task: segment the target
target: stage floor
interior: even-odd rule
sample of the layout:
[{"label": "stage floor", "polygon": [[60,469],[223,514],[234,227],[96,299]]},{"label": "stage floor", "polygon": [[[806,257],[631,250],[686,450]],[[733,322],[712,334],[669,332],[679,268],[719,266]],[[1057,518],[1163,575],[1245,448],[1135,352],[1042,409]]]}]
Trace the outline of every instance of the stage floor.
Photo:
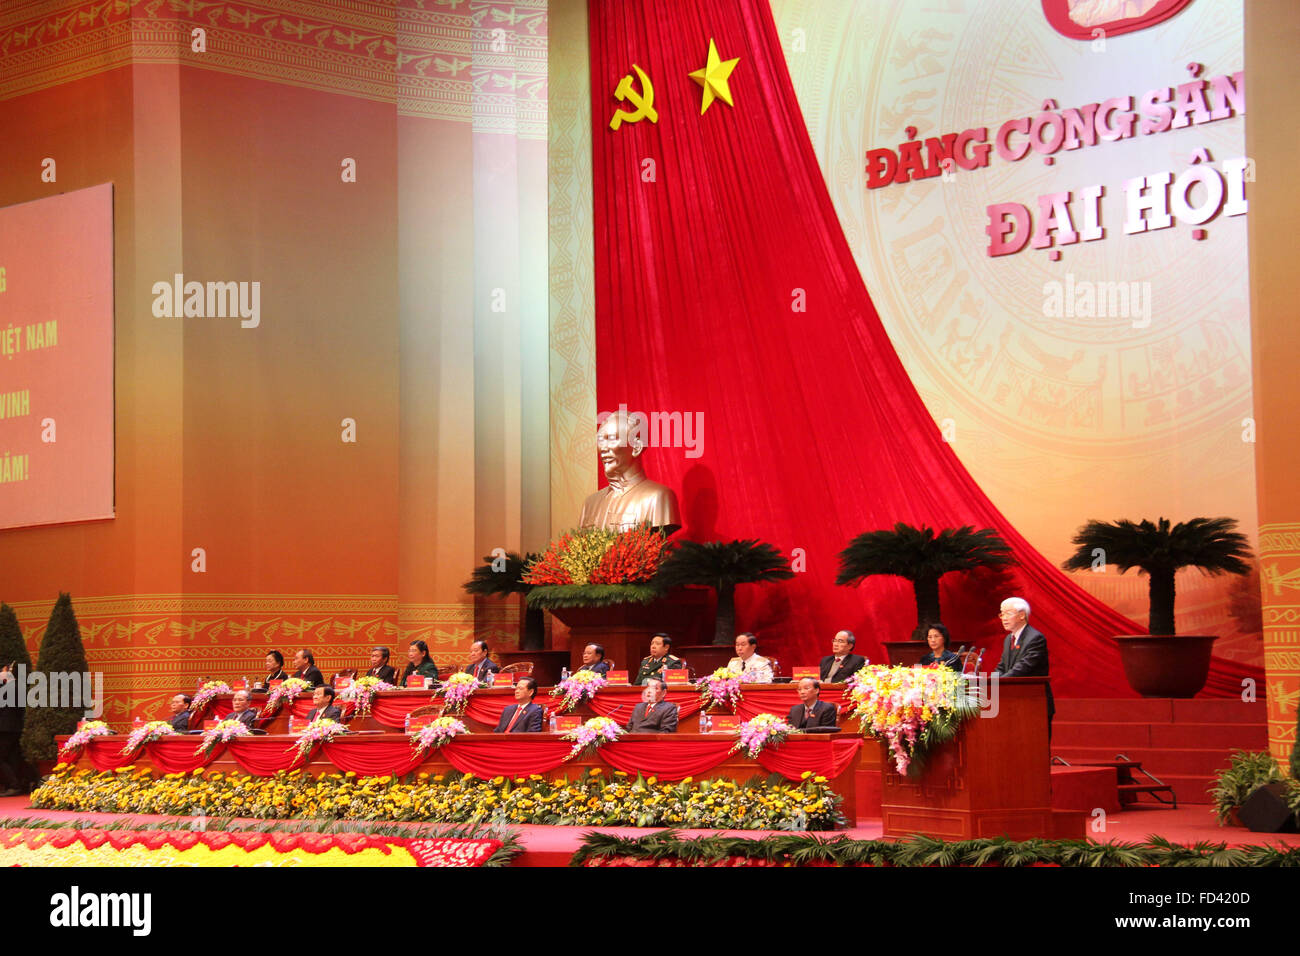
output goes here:
[{"label": "stage floor", "polygon": [[[1300,834],[1273,834],[1253,833],[1241,827],[1218,827],[1210,808],[1199,805],[1172,809],[1142,806],[1107,815],[1105,832],[1088,834],[1096,842],[1140,842],[1151,836],[1159,836],[1175,843],[1188,845],[1203,841],[1233,846],[1272,845],[1300,846]],[[579,846],[583,836],[598,828],[528,825],[514,826],[525,849],[514,866],[564,866]],[[0,798],[0,819],[31,818],[62,820],[85,820],[123,825],[129,820],[138,823],[181,820],[186,818],[159,815],[86,813],[29,809],[26,797]],[[882,822],[876,817],[852,829],[819,834],[826,837],[847,836],[856,839],[879,839],[882,833]],[[770,835],[771,831],[684,830],[683,836],[725,835],[757,839]],[[634,837],[659,829],[599,828],[599,832]],[[247,820],[252,825],[267,823],[260,820]]]}]

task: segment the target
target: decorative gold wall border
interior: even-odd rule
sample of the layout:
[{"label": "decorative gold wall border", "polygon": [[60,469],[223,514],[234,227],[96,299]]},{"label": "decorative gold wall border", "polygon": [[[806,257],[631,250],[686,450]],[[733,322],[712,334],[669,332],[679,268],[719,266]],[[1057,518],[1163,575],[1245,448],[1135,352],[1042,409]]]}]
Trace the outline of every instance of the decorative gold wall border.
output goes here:
[{"label": "decorative gold wall border", "polygon": [[1286,765],[1295,742],[1296,710],[1300,703],[1300,523],[1261,523],[1259,557],[1263,612],[1263,638],[1267,688],[1269,749],[1282,765]]}]

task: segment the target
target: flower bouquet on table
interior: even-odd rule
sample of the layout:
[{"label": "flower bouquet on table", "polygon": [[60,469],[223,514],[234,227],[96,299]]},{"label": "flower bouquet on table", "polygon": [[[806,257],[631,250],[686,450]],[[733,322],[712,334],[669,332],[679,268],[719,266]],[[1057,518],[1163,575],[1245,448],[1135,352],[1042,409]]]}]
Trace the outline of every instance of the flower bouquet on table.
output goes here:
[{"label": "flower bouquet on table", "polygon": [[375,676],[364,676],[357,679],[337,694],[337,702],[342,703],[352,703],[358,716],[364,717],[369,715],[373,704],[374,697],[378,692],[396,689],[394,685],[386,682]]},{"label": "flower bouquet on table", "polygon": [[168,721],[149,721],[133,729],[121,753],[125,755],[133,754],[147,744],[165,736],[175,735],[176,731]]},{"label": "flower bouquet on table", "polygon": [[225,681],[209,681],[202,684],[191,700],[191,714],[202,716],[206,711],[215,697],[221,694],[229,693],[233,690]]},{"label": "flower bouquet on table", "polygon": [[726,667],[722,667],[694,683],[699,690],[702,709],[706,712],[716,707],[725,706],[734,710],[735,704],[744,698],[740,687],[743,682],[741,675],[731,671]]},{"label": "flower bouquet on table", "polygon": [[270,717],[275,715],[283,705],[292,703],[301,694],[312,689],[312,685],[306,680],[291,677],[286,679],[270,691],[267,701],[260,713],[260,717]]},{"label": "flower bouquet on table", "polygon": [[565,759],[569,760],[581,754],[590,754],[606,743],[616,741],[624,732],[622,727],[615,721],[606,717],[594,717],[577,728],[562,735],[561,739],[574,741],[574,746]]},{"label": "flower bouquet on table", "polygon": [[464,672],[456,672],[448,677],[435,691],[435,695],[443,695],[446,702],[446,710],[453,714],[463,713],[471,696],[483,684],[472,675]]},{"label": "flower bouquet on table", "polygon": [[195,753],[205,755],[209,754],[218,744],[224,744],[236,738],[252,735],[252,730],[240,720],[227,719],[204,731],[200,745],[196,748]]},{"label": "flower bouquet on table", "polygon": [[114,733],[104,721],[86,721],[69,737],[59,755],[60,760],[67,758],[74,758],[95,737]]},{"label": "flower bouquet on table", "polygon": [[750,758],[756,758],[762,750],[779,746],[796,729],[776,715],[769,713],[760,713],[752,719],[741,724],[739,732],[739,739],[728,753],[734,753],[743,749]]},{"label": "flower bouquet on table", "polygon": [[600,607],[628,603],[650,603],[661,596],[661,589],[652,582],[661,563],[667,538],[662,531],[643,526],[629,531],[617,532],[611,529],[585,528],[567,532],[550,544],[546,552],[527,563],[521,582],[532,587],[527,596],[528,607],[555,609],[575,607]]},{"label": "flower bouquet on table", "polygon": [[336,737],[347,733],[348,729],[344,724],[327,718],[318,718],[306,726],[299,736],[297,742],[291,750],[296,750],[300,759],[306,760],[316,748]]},{"label": "flower bouquet on table", "polygon": [[608,682],[602,674],[588,670],[580,670],[563,680],[550,691],[550,696],[563,696],[559,709],[565,712],[571,711],[579,704],[594,697]]},{"label": "flower bouquet on table", "polygon": [[431,749],[437,749],[458,735],[470,733],[465,724],[456,718],[443,716],[410,733],[410,738],[416,754],[422,754]]},{"label": "flower bouquet on table", "polygon": [[918,776],[928,748],[953,739],[961,722],[979,712],[978,699],[973,696],[966,678],[946,667],[935,669],[877,665],[860,669],[850,693],[855,706],[853,716],[859,719],[863,734],[888,742],[897,772],[904,775]]}]

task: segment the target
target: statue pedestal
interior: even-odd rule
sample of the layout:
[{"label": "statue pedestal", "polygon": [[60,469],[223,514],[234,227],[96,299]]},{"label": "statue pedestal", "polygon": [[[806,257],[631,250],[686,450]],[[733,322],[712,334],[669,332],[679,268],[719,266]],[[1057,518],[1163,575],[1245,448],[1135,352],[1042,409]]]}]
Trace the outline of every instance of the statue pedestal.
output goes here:
[{"label": "statue pedestal", "polygon": [[[568,643],[570,672],[580,667],[583,648],[590,643],[601,644],[614,669],[629,671],[629,678],[634,679],[641,660],[648,655],[651,636],[659,631],[669,634],[674,642],[672,653],[681,658],[678,648],[687,645],[705,643],[712,632],[713,595],[709,588],[680,588],[649,604],[625,604],[592,608],[564,608],[551,611],[552,615],[569,629]],[[553,651],[563,649],[552,634]]]}]

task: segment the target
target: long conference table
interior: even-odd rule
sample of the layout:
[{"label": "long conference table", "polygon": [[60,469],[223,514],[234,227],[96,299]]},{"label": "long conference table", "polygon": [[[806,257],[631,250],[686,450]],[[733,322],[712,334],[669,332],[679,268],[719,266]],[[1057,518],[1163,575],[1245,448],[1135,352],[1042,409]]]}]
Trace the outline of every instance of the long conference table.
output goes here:
[{"label": "long conference table", "polygon": [[864,747],[860,736],[844,734],[792,735],[778,747],[765,749],[755,759],[732,749],[737,739],[734,734],[626,734],[590,753],[569,758],[573,744],[552,733],[472,734],[457,737],[439,748],[417,753],[405,732],[360,731],[347,733],[321,745],[304,760],[293,735],[269,734],[237,738],[205,754],[197,752],[202,738],[194,734],[171,736],[152,742],[132,753],[123,753],[128,736],[116,734],[93,738],[71,763],[105,772],[129,766],[162,774],[189,772],[200,768],[261,776],[296,770],[315,775],[349,771],[361,776],[404,775],[415,772],[435,774],[457,771],[488,779],[500,776],[516,778],[539,774],[548,779],[573,778],[591,768],[657,777],[666,781],[724,778],[743,782],[757,776],[776,774],[793,782],[802,782],[805,772],[824,777],[843,799],[842,811],[851,827],[857,820],[856,778],[862,754],[876,749]]}]

